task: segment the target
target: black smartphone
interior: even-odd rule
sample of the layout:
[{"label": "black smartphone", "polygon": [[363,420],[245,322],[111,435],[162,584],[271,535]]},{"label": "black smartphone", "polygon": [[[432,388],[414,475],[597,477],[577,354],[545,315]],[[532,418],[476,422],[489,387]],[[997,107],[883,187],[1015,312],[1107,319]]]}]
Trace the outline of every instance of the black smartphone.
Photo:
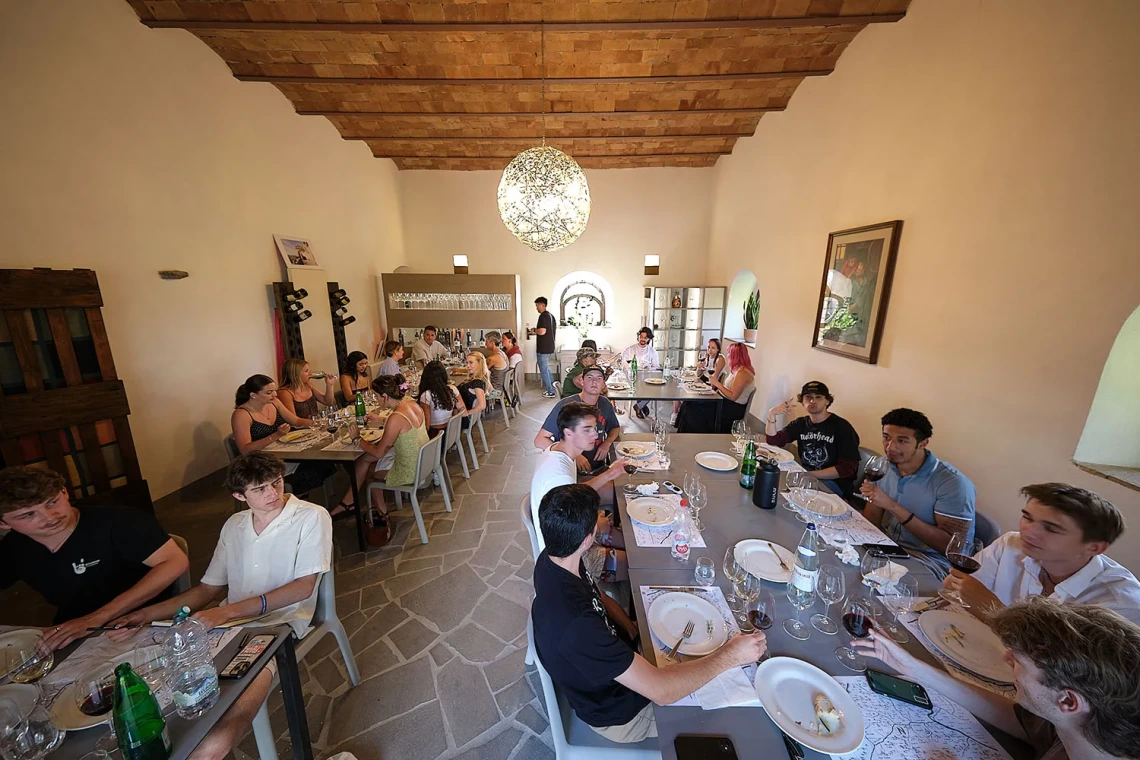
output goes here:
[{"label": "black smartphone", "polygon": [[906,550],[898,546],[892,545],[870,544],[862,544],[864,551],[872,551],[885,557],[903,559],[908,559],[910,556]]},{"label": "black smartphone", "polygon": [[866,676],[869,686],[875,692],[927,710],[932,710],[933,706],[926,690],[919,684],[892,676],[872,669],[867,669]]},{"label": "black smartphone", "polygon": [[261,655],[275,640],[275,636],[268,634],[254,635],[240,650],[233,658],[219,673],[219,677],[226,679],[234,679],[243,677]]},{"label": "black smartphone", "polygon": [[674,740],[674,748],[678,760],[739,760],[733,744],[729,737],[692,735],[677,735]]}]

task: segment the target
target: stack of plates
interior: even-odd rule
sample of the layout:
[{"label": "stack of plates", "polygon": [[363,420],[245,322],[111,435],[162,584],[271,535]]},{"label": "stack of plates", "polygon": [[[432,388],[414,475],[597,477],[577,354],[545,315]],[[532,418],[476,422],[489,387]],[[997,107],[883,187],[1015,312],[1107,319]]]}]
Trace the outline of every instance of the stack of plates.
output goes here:
[{"label": "stack of plates", "polygon": [[1004,661],[1005,647],[989,627],[972,616],[947,610],[933,610],[921,614],[918,620],[920,630],[939,653],[960,667],[976,675],[994,682],[1006,684],[1013,682],[1012,668]]},{"label": "stack of plates", "polygon": [[848,506],[839,495],[828,491],[820,491],[808,489],[796,488],[788,490],[788,501],[800,512],[818,522],[824,522],[844,515],[848,510]]}]

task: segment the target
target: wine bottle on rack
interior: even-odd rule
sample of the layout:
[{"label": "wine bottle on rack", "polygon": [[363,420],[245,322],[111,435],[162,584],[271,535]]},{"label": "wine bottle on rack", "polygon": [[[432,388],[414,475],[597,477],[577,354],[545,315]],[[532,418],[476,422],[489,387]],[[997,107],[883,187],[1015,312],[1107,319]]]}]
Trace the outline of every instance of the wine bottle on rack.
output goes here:
[{"label": "wine bottle on rack", "polygon": [[405,344],[404,334],[402,328],[400,328],[398,334],[398,338],[401,345]]}]

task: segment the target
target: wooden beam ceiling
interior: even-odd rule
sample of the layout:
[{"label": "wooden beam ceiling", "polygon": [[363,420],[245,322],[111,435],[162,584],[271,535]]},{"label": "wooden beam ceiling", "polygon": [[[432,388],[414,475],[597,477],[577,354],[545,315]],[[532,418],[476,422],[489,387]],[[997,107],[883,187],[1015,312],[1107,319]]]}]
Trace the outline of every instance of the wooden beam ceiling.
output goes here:
[{"label": "wooden beam ceiling", "polygon": [[375,156],[393,159],[399,169],[500,170],[512,156],[541,139],[544,110],[547,142],[569,152],[586,168],[661,166],[709,166],[732,150],[737,138],[752,135],[765,113],[783,111],[802,80],[830,74],[847,45],[866,25],[896,23],[904,18],[910,0],[478,0],[471,2],[396,0],[126,0],[148,28],[188,30],[216,52],[240,81],[274,84],[301,114],[327,117],[345,139],[366,141]]}]

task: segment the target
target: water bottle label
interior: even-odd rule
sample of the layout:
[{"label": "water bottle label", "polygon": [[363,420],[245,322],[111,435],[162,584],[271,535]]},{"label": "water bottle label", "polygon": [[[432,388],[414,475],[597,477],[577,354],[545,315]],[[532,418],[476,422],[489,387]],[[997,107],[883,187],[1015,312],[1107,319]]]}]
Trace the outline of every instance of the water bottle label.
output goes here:
[{"label": "water bottle label", "polygon": [[189,691],[183,691],[176,689],[171,689],[174,702],[178,708],[185,709],[193,707],[210,696],[212,692],[218,690],[218,680],[215,673],[208,677],[198,684],[197,688]]},{"label": "water bottle label", "polygon": [[794,586],[798,589],[808,594],[814,593],[818,571],[809,571],[797,566],[794,567],[792,581]]},{"label": "water bottle label", "polygon": [[798,553],[803,556],[808,557],[816,557],[816,551],[807,547],[803,546],[798,546]]},{"label": "water bottle label", "polygon": [[672,548],[672,554],[676,559],[685,560],[689,557],[690,545],[687,538],[685,539],[675,539]]}]

